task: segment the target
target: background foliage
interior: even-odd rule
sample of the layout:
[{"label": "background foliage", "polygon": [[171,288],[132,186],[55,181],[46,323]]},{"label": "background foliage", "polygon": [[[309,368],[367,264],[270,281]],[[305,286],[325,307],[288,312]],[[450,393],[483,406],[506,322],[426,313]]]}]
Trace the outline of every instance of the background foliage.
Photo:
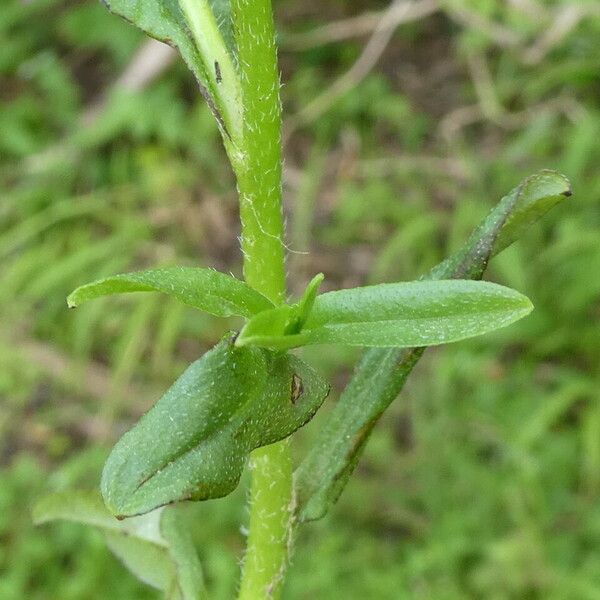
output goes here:
[{"label": "background foliage", "polygon": [[[600,44],[600,13],[596,1],[486,0],[415,1],[401,13],[387,12],[386,22],[401,21],[378,57],[373,29],[388,5],[373,0],[316,2],[276,2],[281,34],[284,108],[287,112],[286,189],[292,290],[300,292],[314,273],[322,271],[330,288],[415,278],[457,247],[494,202],[527,174],[543,167],[560,169],[573,180],[575,195],[490,265],[489,278],[527,293],[537,307],[528,319],[495,334],[428,353],[374,435],[356,475],[330,517],[302,529],[285,594],[285,598],[600,599],[600,277]],[[108,448],[186,366],[221,338],[222,322],[154,295],[98,301],[68,313],[64,297],[79,284],[120,271],[170,264],[206,265],[240,274],[235,190],[214,123],[184,66],[176,62],[142,85],[132,76],[149,67],[131,61],[146,39],[96,3],[65,0],[7,0],[0,4],[0,178],[0,598],[7,599],[155,598],[155,594],[124,571],[96,533],[65,523],[34,530],[29,508],[44,491],[95,485]],[[196,525],[193,532],[214,598],[231,599],[243,542],[244,485],[228,498],[185,507]],[[358,352],[313,348],[302,353],[340,388]],[[327,406],[299,436],[298,455],[326,419]],[[347,89],[331,107],[319,95]],[[326,22],[343,23],[344,27],[322,29]]]}]

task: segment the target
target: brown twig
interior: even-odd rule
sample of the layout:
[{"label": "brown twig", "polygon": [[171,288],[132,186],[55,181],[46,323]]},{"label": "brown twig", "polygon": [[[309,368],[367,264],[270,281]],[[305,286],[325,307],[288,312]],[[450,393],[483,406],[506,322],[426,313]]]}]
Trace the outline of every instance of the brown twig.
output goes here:
[{"label": "brown twig", "polygon": [[[573,123],[580,121],[585,115],[586,109],[573,98],[569,96],[559,96],[548,101],[540,103],[521,111],[511,112],[505,112],[494,121],[499,127],[508,130],[513,130],[521,128],[528,124],[536,116],[542,114],[562,114]],[[453,141],[463,128],[478,122],[489,120],[482,110],[480,104],[458,107],[443,117],[438,128],[439,135],[448,142]]]},{"label": "brown twig", "polygon": [[[387,11],[369,11],[351,18],[335,21],[309,31],[297,33],[289,33],[285,35],[282,41],[283,50],[299,51],[363,36],[371,34],[378,26]],[[439,10],[439,2],[431,0],[411,3],[407,2],[406,10],[395,26],[421,19]]]},{"label": "brown twig", "polygon": [[310,102],[288,121],[285,136],[286,141],[298,127],[315,120],[326,112],[343,96],[364,79],[377,63],[391,39],[397,27],[402,23],[406,22],[407,16],[418,5],[422,15],[434,13],[438,8],[438,0],[421,0],[417,2],[411,2],[403,0],[394,0],[390,6],[381,15],[377,24],[363,51],[354,64],[329,87],[325,91]]},{"label": "brown twig", "polygon": [[[110,87],[114,90],[121,90],[133,92],[143,90],[173,64],[177,57],[177,51],[168,45],[153,39],[148,39],[136,52],[122,73]],[[86,125],[91,125],[102,113],[106,107],[107,97],[105,94],[93,101],[84,111],[80,120]]]},{"label": "brown twig", "polygon": [[576,4],[568,4],[557,9],[555,17],[550,26],[544,29],[542,34],[529,48],[524,51],[522,58],[523,62],[528,65],[534,65],[539,64],[552,49],[561,43],[564,39],[581,21],[586,16],[590,14],[592,7],[587,7]]}]

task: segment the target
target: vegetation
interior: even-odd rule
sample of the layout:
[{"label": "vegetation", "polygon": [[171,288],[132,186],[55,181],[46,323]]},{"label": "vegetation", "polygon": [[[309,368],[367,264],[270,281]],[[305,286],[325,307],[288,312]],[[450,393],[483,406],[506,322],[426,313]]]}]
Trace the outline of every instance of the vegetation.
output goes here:
[{"label": "vegetation", "polygon": [[[426,36],[432,49],[454,29],[452,56],[441,49],[432,62],[456,69],[439,107],[395,79],[386,59],[316,124],[310,115],[322,65],[343,71],[362,46],[328,44],[289,54],[314,36],[290,29],[308,27],[281,4],[287,107],[304,106],[290,122],[290,247],[312,253],[291,255],[290,268],[297,296],[312,273],[324,271],[326,290],[415,278],[458,248],[490,206],[519,176],[543,166],[559,167],[578,183],[578,202],[555,209],[549,219],[492,262],[492,277],[531,295],[537,310],[515,328],[426,357],[409,383],[411,403],[397,401],[374,432],[359,471],[327,519],[304,527],[294,555],[294,575],[286,585],[285,596],[396,597],[399,587],[415,597],[595,597],[598,583],[593,558],[599,422],[594,402],[596,392],[598,283],[588,276],[597,262],[597,186],[593,169],[597,122],[593,7],[558,40],[545,42],[543,20],[491,4],[490,13],[457,3],[430,17],[402,27],[388,46],[390,56]],[[7,316],[2,331],[5,461],[3,475],[6,552],[3,597],[88,596],[149,597],[150,592],[124,577],[92,534],[65,525],[48,530],[51,540],[32,532],[21,498],[41,497],[41,487],[59,490],[94,486],[106,452],[76,452],[97,442],[106,449],[189,363],[220,339],[224,324],[196,311],[146,295],[133,302],[92,303],[66,315],[62,298],[82,281],[161,264],[197,264],[199,249],[206,264],[237,270],[235,200],[209,112],[193,100],[194,85],[178,65],[141,93],[115,88],[91,125],[80,126],[82,94],[103,88],[103,72],[118,73],[141,38],[94,5],[66,6],[46,1],[23,8],[9,2],[0,19],[10,35],[4,74],[3,178],[8,190],[2,212],[2,310]],[[241,489],[227,499],[164,511],[190,523],[212,597],[233,597],[242,538],[237,532],[244,500]],[[303,359],[319,366],[340,391],[357,354],[352,350],[321,351],[318,346],[303,351]],[[319,445],[344,402],[343,395],[332,413],[330,401],[299,435],[298,457]],[[172,535],[168,524],[161,526],[161,542],[174,566],[191,541]],[[555,177],[551,193],[531,197],[558,199],[569,189]],[[508,196],[516,207],[524,195],[543,175]],[[570,7],[540,8],[549,23]],[[115,554],[126,557],[116,533],[106,533]],[[340,4],[330,8],[334,19],[359,8]],[[64,465],[45,482],[39,473],[51,463]],[[92,521],[99,506],[92,501],[79,507]],[[172,580],[168,568],[152,582],[157,588]],[[90,75],[74,58],[99,61]],[[189,565],[190,587],[199,583],[198,565]],[[272,338],[290,337],[290,330],[265,332]],[[54,564],[36,578],[36,562]],[[302,310],[292,318],[310,324]],[[517,41],[502,44],[497,32]],[[418,54],[405,62],[418,66]]]}]

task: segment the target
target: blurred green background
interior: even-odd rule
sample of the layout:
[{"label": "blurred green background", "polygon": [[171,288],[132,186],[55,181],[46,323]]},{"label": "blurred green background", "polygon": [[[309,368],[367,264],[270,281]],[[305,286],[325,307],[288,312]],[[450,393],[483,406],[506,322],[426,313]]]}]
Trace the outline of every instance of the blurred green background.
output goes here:
[{"label": "blurred green background", "polygon": [[[428,352],[399,398],[379,424],[356,473],[333,513],[301,530],[284,595],[287,599],[600,599],[600,3],[596,0],[421,0],[393,6],[377,0],[277,1],[286,119],[286,203],[291,291],[299,292],[314,273],[324,271],[329,289],[373,282],[413,279],[455,249],[492,205],[526,175],[542,167],[561,169],[572,180],[575,194],[490,265],[487,277],[529,294],[537,308],[529,318],[493,335]],[[0,4],[0,584],[1,600],[152,599],[158,594],[134,580],[105,547],[99,534],[71,524],[32,527],[30,506],[47,490],[96,486],[103,459],[112,444],[188,364],[220,338],[224,323],[154,295],[106,299],[68,313],[64,298],[77,285],[111,273],[157,265],[207,265],[240,274],[239,231],[234,182],[211,117],[184,65],[95,2],[63,0],[3,0]],[[187,506],[213,598],[232,599],[244,540],[246,481],[230,498]],[[327,348],[304,353],[341,390],[358,353]],[[297,436],[298,457],[327,417],[328,406]]]}]

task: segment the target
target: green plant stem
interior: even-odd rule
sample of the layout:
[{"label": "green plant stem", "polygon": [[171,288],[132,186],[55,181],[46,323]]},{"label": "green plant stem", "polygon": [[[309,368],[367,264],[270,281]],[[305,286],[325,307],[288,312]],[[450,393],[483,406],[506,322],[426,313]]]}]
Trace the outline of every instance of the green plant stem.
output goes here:
[{"label": "green plant stem", "polygon": [[292,530],[293,491],[292,484],[292,464],[289,440],[285,440],[256,450],[251,455],[252,476],[249,533],[246,554],[244,561],[239,594],[239,600],[258,600],[279,598],[288,559],[288,551]]},{"label": "green plant stem", "polygon": [[273,20],[270,0],[234,0],[232,4],[237,45],[243,104],[244,131],[240,161],[234,165],[237,177],[242,227],[242,250],[244,254],[244,273],[247,283],[277,304],[285,302],[285,276],[281,190],[281,109],[279,91],[280,87]]},{"label": "green plant stem", "polygon": [[[237,177],[242,227],[242,249],[244,256],[244,273],[246,282],[278,305],[285,300],[285,275],[281,189],[281,111],[279,90],[280,86],[271,0],[233,0],[232,4],[243,105],[243,137],[239,161],[233,162]],[[288,440],[256,450],[251,457],[252,477],[248,544],[243,568],[239,600],[255,600],[278,597],[287,561],[293,492],[291,454]]]}]

